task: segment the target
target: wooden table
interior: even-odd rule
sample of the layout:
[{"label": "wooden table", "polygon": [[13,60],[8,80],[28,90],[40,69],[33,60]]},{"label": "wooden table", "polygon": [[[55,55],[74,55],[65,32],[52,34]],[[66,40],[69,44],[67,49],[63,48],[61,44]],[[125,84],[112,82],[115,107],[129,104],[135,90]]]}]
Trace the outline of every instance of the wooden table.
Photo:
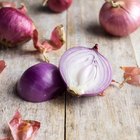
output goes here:
[{"label": "wooden table", "polygon": [[[28,67],[40,62],[41,56],[37,53],[33,47],[32,41],[31,41],[20,47],[11,49],[0,49],[0,59],[4,59],[7,63],[7,67],[0,76],[0,125],[0,138],[8,135],[7,127],[7,123],[11,118],[17,109],[20,111],[24,119],[31,119],[41,121],[41,127],[37,136],[36,140],[109,140],[140,140],[140,89],[127,84],[121,89],[111,85],[105,92],[107,96],[101,97],[96,97],[76,98],[66,95],[66,99],[64,95],[56,99],[47,102],[39,103],[31,103],[21,100],[15,93],[15,86],[17,81],[21,75]],[[75,0],[69,10],[60,14],[55,14],[50,12],[46,9],[41,7],[42,0],[17,0],[12,0],[19,4],[22,2],[26,4],[29,14],[39,31],[40,39],[49,38],[51,30],[57,25],[62,24],[65,26],[67,42],[62,49],[48,54],[48,56],[51,62],[57,65],[62,54],[69,48],[79,45],[91,47],[96,43],[98,43],[100,47],[99,49],[102,54],[108,58],[112,65],[113,69],[113,78],[118,81],[123,81],[123,73],[119,66],[140,66],[140,29],[129,36],[121,38],[118,38],[107,35],[100,27],[98,21],[98,16],[100,8],[104,1],[105,0]]]}]

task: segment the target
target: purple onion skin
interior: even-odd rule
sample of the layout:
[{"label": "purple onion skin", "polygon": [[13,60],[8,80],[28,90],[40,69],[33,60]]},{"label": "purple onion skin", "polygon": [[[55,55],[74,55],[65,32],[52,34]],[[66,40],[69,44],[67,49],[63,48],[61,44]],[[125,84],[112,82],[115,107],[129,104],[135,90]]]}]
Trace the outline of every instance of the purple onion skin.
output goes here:
[{"label": "purple onion skin", "polygon": [[16,45],[20,44],[27,41],[31,39],[33,32],[34,26],[32,20],[26,15],[21,12],[20,11],[20,10],[10,7],[4,7],[0,9],[0,42],[5,44],[7,46],[12,47]]},{"label": "purple onion skin", "polygon": [[59,70],[55,65],[46,62],[42,62],[42,63],[37,64],[31,67],[25,71],[20,79],[17,84],[17,92],[19,96],[23,99],[27,101],[34,102],[40,102],[47,101],[60,95],[66,90],[66,86],[64,82],[61,77]]}]

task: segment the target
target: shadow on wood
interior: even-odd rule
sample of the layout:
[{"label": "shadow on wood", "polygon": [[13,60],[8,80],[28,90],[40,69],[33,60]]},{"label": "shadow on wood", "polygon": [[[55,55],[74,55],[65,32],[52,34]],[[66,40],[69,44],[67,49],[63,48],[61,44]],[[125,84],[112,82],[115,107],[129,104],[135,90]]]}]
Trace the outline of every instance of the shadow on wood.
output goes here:
[{"label": "shadow on wood", "polygon": [[33,12],[45,13],[50,14],[58,14],[60,13],[56,13],[51,10],[46,6],[44,6],[40,4],[39,5],[35,4],[37,5],[31,5],[31,10],[32,8]]},{"label": "shadow on wood", "polygon": [[114,38],[118,38],[120,37],[116,37],[111,35],[106,32],[105,31],[98,23],[89,23],[85,28],[87,32],[96,36],[103,37],[109,39]]}]

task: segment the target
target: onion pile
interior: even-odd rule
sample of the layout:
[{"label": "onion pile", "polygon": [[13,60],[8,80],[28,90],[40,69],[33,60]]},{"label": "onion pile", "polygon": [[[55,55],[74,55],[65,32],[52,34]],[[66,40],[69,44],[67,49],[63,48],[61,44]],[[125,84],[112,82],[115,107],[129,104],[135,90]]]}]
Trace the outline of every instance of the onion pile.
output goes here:
[{"label": "onion pile", "polygon": [[57,13],[62,12],[68,9],[72,3],[72,0],[44,0],[43,5],[44,6],[46,6],[51,10],[55,12],[59,12]]},{"label": "onion pile", "polygon": [[110,34],[117,36],[124,36],[128,35],[136,30],[140,25],[140,1],[138,0],[106,0],[106,1],[102,7],[100,11],[99,17],[100,23],[105,30],[106,31]]},{"label": "onion pile", "polygon": [[99,94],[103,92],[110,84],[112,80],[112,69],[110,64],[106,58],[98,52],[97,47],[97,45],[95,45],[95,47],[91,49],[90,48],[82,47],[78,47],[72,48],[66,51],[61,58],[59,68],[60,68],[60,72],[62,76],[62,77],[66,84],[70,93],[77,96],[94,96]]},{"label": "onion pile", "polygon": [[28,16],[26,12],[27,10],[25,6],[23,5],[19,8],[15,8],[15,6],[13,3],[7,2],[1,2],[0,5],[1,6],[0,11],[0,44],[2,44],[4,46],[13,47],[28,41],[33,38],[34,46],[38,51],[45,52],[58,49],[64,44],[64,33],[63,35],[64,30],[62,25],[56,27],[53,31],[51,37],[49,41],[46,41],[40,42],[38,38],[38,32],[32,20]]},{"label": "onion pile", "polygon": [[25,71],[18,82],[17,87],[17,91],[19,96],[25,100],[27,101],[34,102],[41,102],[49,100],[59,95],[64,91],[66,87],[63,80],[62,79],[58,68],[54,65],[46,62],[42,62],[42,63],[37,64],[31,67]]}]

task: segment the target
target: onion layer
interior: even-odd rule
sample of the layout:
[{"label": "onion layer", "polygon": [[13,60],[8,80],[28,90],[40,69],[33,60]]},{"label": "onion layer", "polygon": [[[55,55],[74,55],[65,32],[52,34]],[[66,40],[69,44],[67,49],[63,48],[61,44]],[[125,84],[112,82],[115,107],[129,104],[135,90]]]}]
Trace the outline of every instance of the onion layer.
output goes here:
[{"label": "onion layer", "polygon": [[60,72],[64,80],[67,85],[69,91],[73,94],[79,96],[92,96],[97,95],[103,92],[110,84],[112,80],[112,69],[110,64],[106,58],[97,51],[97,45],[95,45],[95,47],[91,49],[90,48],[82,47],[77,47],[67,50],[61,58],[59,66],[60,70]]},{"label": "onion layer", "polygon": [[140,1],[138,0],[105,0],[110,2],[105,2],[100,11],[99,17],[100,23],[105,30],[106,31],[111,34],[117,36],[124,36],[128,35],[137,29],[140,25]]},{"label": "onion layer", "polygon": [[54,65],[49,63],[43,62],[38,64],[37,64],[31,67],[24,72],[17,85],[17,89],[18,95],[22,98],[27,101],[36,102],[40,102],[49,100],[61,94],[65,89],[65,85],[62,79],[58,68]]}]

